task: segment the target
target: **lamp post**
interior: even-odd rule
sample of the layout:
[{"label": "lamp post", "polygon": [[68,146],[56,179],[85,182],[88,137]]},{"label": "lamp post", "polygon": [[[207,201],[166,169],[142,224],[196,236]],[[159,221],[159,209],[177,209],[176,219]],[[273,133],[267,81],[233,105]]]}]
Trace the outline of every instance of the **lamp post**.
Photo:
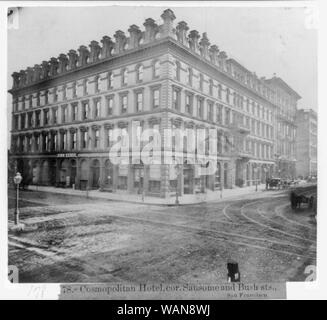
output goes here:
[{"label": "lamp post", "polygon": [[179,205],[178,192],[178,181],[180,174],[180,168],[178,164],[175,165],[176,179],[176,192],[175,197],[176,195],[175,204],[178,205]]},{"label": "lamp post", "polygon": [[256,167],[254,168],[255,174],[255,186],[256,188],[255,190],[257,193],[258,189],[258,176],[257,178],[258,168]]},{"label": "lamp post", "polygon": [[22,180],[22,177],[20,173],[18,171],[13,179],[16,186],[16,206],[14,214],[14,221],[15,225],[18,225],[19,223],[19,186]]}]

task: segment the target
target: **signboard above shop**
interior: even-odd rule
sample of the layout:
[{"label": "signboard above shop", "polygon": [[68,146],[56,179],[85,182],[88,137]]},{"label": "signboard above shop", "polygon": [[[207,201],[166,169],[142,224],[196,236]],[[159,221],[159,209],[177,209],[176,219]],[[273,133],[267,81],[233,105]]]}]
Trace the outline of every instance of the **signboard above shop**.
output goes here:
[{"label": "signboard above shop", "polygon": [[77,157],[77,153],[59,153],[58,152],[57,157],[61,157],[59,158],[63,157],[66,158]]}]

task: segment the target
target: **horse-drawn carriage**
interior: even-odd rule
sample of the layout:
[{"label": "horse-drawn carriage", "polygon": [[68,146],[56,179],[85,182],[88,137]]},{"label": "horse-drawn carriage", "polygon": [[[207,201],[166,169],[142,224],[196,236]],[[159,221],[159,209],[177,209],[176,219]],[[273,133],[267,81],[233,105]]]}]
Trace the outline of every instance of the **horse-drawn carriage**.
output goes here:
[{"label": "horse-drawn carriage", "polygon": [[314,210],[312,211],[316,211],[317,207],[317,194],[316,185],[315,187],[305,188],[295,188],[290,192],[290,196],[291,208],[294,210],[298,208],[301,208],[301,204],[306,204],[308,208]]}]

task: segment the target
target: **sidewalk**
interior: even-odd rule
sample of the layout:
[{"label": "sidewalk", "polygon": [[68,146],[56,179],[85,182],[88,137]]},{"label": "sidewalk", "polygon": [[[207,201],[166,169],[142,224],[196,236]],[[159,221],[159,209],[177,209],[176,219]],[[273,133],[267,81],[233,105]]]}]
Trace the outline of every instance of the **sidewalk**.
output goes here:
[{"label": "sidewalk", "polygon": [[[89,191],[59,188],[44,186],[36,186],[32,185],[28,187],[29,190],[62,194],[79,196],[82,197],[88,197],[94,199],[99,199],[116,201],[134,203],[139,203],[155,205],[169,205],[167,206],[175,205],[176,197],[173,195],[168,198],[163,198],[147,196],[142,200],[142,195],[135,194],[102,192],[98,190],[89,190]],[[180,205],[194,204],[214,201],[222,201],[250,194],[258,193],[258,194],[265,190],[265,184],[258,185],[258,190],[256,193],[256,186],[251,186],[242,188],[236,187],[233,189],[225,189],[221,192],[220,190],[215,191],[207,190],[207,192],[203,194],[192,194],[180,196],[178,198]]]}]

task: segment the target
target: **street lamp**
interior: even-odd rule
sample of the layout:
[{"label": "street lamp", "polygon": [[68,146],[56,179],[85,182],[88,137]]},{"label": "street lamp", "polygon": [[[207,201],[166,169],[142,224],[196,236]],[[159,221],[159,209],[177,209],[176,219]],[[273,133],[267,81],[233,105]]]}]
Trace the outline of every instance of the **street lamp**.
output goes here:
[{"label": "street lamp", "polygon": [[22,180],[22,177],[20,173],[18,171],[13,179],[16,186],[16,206],[14,216],[14,221],[15,225],[18,225],[19,223],[19,186]]},{"label": "street lamp", "polygon": [[178,192],[178,181],[180,174],[180,168],[178,164],[175,165],[176,179],[176,193],[175,197],[176,195],[175,204],[178,205],[179,205]]},{"label": "street lamp", "polygon": [[255,190],[257,193],[258,189],[258,179],[257,174],[258,176],[258,168],[256,167],[254,168],[255,176],[255,184],[256,188]]}]

